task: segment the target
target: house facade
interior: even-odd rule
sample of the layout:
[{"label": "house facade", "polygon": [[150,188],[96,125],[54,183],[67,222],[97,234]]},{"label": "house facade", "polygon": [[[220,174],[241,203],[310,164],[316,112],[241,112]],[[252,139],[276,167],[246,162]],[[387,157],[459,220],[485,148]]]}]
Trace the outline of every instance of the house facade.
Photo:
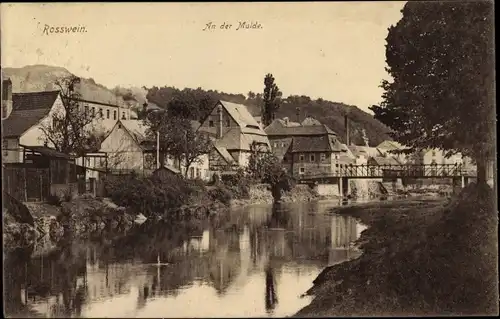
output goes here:
[{"label": "house facade", "polygon": [[[210,164],[212,169],[223,166],[223,162],[231,162],[232,167],[244,167],[248,166],[250,155],[252,151],[252,147],[256,146],[258,150],[264,152],[270,149],[269,141],[266,134],[259,124],[244,105],[223,101],[218,101],[209,115],[203,120],[199,129],[201,133],[208,134],[214,143],[214,149],[211,153],[211,159],[217,161]],[[228,153],[232,158],[227,157]]]},{"label": "house facade", "polygon": [[281,159],[285,168],[295,176],[311,175],[332,173],[340,164],[352,162],[352,157],[347,154],[347,150],[339,141],[335,133],[325,125],[318,125],[315,121],[312,125],[292,124],[286,119],[275,119],[265,130],[270,141],[272,151],[277,157]]}]

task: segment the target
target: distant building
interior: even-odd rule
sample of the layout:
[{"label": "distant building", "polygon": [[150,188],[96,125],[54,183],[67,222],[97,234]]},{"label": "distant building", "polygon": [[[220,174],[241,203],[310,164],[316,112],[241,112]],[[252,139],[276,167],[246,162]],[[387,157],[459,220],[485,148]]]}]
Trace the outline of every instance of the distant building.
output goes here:
[{"label": "distant building", "polygon": [[276,119],[265,129],[271,144],[272,151],[277,157],[281,159],[286,169],[290,171],[295,176],[299,176],[311,174],[331,173],[337,165],[348,161],[352,162],[351,157],[347,155],[347,150],[339,141],[335,133],[327,126],[322,124],[305,126],[292,124],[286,120]]},{"label": "distant building", "polygon": [[[264,152],[270,149],[269,141],[267,135],[253,116],[252,116],[245,105],[222,101],[218,101],[211,112],[202,122],[199,131],[208,134],[213,140],[215,149],[211,153],[211,159],[216,161],[210,163],[211,170],[215,170],[222,165],[224,161],[231,162],[233,166],[246,167],[254,144],[258,150]],[[227,155],[231,155],[232,161]]]}]

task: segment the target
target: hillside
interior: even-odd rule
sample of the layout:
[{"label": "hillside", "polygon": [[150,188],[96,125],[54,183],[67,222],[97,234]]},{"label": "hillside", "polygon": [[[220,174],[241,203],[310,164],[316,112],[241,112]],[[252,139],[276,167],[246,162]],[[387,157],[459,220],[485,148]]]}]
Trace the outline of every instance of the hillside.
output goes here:
[{"label": "hillside", "polygon": [[[173,98],[178,97],[187,102],[182,105],[178,105],[178,112],[187,117],[199,120],[205,117],[207,113],[218,99],[246,105],[254,116],[260,115],[260,108],[262,104],[262,94],[250,92],[246,95],[221,92],[216,90],[190,89],[178,89],[170,86],[148,88],[142,87],[133,87],[129,88],[117,87],[110,89],[96,82],[91,78],[82,78],[81,87],[82,98],[141,110],[143,104],[148,101],[165,108]],[[371,146],[377,145],[383,141],[390,138],[387,134],[389,129],[370,115],[356,107],[337,102],[333,102],[321,99],[313,100],[306,96],[291,95],[283,99],[282,104],[276,115],[278,118],[288,117],[293,121],[301,121],[308,116],[315,118],[328,126],[337,133],[341,141],[345,142],[344,114],[348,113],[351,120],[351,141],[359,145],[363,144],[361,130],[365,130]],[[32,65],[19,68],[2,68],[3,75],[11,78],[13,85],[13,92],[28,92],[57,89],[54,84],[57,79],[72,75],[66,68],[43,65]],[[198,105],[198,109],[186,108],[186,105]],[[298,115],[296,109],[300,110]]]},{"label": "hillside", "polygon": [[[345,142],[346,134],[344,122],[344,116],[347,112],[351,122],[351,132],[350,137],[352,142],[358,145],[363,145],[362,130],[364,129],[368,138],[370,146],[375,146],[390,138],[387,133],[389,129],[371,115],[363,111],[357,107],[337,102],[333,102],[321,99],[313,100],[306,96],[291,95],[283,99],[280,109],[277,112],[276,117],[280,118],[287,117],[293,121],[301,121],[309,116],[314,118],[329,126],[332,130],[336,132],[342,142]],[[185,89],[181,90],[173,87],[153,87],[148,90],[147,99],[161,107],[166,108],[168,104],[173,98],[182,96],[185,99],[191,99],[197,101],[197,105],[202,105],[199,110],[191,110],[188,112],[190,117],[194,119],[202,119],[210,110],[210,106],[218,99],[246,105],[254,116],[260,115],[260,108],[262,104],[262,99],[261,94],[256,94],[250,91],[247,96],[240,94],[233,94],[211,90],[206,91],[200,88],[194,89]],[[201,101],[208,100],[209,102],[201,103]]]},{"label": "hillside", "polygon": [[[32,65],[19,68],[2,68],[3,76],[11,79],[14,93],[20,93],[50,90],[56,90],[55,81],[68,76],[72,74],[66,68],[44,65]],[[117,96],[113,91],[100,84],[96,83],[92,78],[81,78],[81,85],[80,92],[83,99],[124,106],[136,105],[133,103],[127,103],[121,96]]]}]

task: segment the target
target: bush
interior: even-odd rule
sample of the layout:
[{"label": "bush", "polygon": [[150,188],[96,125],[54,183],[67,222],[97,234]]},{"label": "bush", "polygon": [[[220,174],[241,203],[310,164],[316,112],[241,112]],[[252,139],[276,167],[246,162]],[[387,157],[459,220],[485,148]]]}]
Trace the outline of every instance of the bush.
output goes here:
[{"label": "bush", "polygon": [[223,186],[218,186],[211,188],[208,192],[208,194],[211,200],[215,201],[219,201],[228,206],[233,198],[233,194],[230,189],[222,185]]},{"label": "bush", "polygon": [[53,194],[49,194],[47,197],[47,203],[50,205],[57,206],[61,206],[62,202],[61,198],[58,196]]}]

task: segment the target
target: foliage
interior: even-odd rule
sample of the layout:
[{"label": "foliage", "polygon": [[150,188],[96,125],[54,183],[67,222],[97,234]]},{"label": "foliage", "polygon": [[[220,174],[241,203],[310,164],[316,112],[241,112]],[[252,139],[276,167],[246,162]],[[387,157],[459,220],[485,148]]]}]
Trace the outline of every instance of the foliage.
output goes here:
[{"label": "foliage", "polygon": [[208,190],[208,194],[211,200],[215,201],[219,201],[225,205],[229,205],[234,196],[232,192],[229,188],[224,185],[218,185],[213,187],[212,187]]},{"label": "foliage", "polygon": [[74,89],[80,82],[80,77],[72,76],[55,81],[55,85],[59,88],[64,110],[56,112],[52,115],[52,121],[42,124],[41,127],[44,142],[48,144],[52,144],[56,150],[67,154],[74,153],[80,156],[86,153],[95,151],[96,146],[100,144],[100,137],[93,133],[92,124],[94,117],[90,112],[86,112],[79,104],[80,94]]},{"label": "foliage", "polygon": [[289,191],[293,186],[293,179],[285,170],[281,164],[280,160],[272,153],[268,152],[259,152],[255,150],[255,145],[252,143],[252,149],[254,150],[251,154],[246,174],[249,178],[263,183],[270,184],[273,197],[276,201],[280,201],[282,191]]},{"label": "foliage", "polygon": [[266,74],[264,81],[264,85],[265,85],[264,89],[263,100],[262,121],[263,127],[267,126],[271,123],[275,116],[277,111],[280,106],[280,101],[282,94],[275,82],[275,78],[270,74]]},{"label": "foliage", "polygon": [[361,206],[348,208],[343,212],[359,218],[370,227],[362,233],[358,243],[364,252],[360,258],[327,268],[315,281],[315,285],[311,292],[316,296],[308,311],[299,314],[305,316],[314,309],[315,315],[326,316],[330,314],[355,316],[372,315],[392,316],[401,314],[424,315],[463,315],[492,314],[498,311],[497,247],[498,239],[498,225],[493,192],[486,184],[470,184],[446,206],[439,202],[423,201],[409,205],[402,203],[387,203],[385,208],[377,204],[369,205],[367,210]]},{"label": "foliage", "polygon": [[47,204],[55,206],[61,206],[62,202],[61,197],[53,194],[49,194],[47,197],[46,202],[47,200]]},{"label": "foliage", "polygon": [[391,134],[396,140],[417,150],[429,147],[446,150],[450,154],[457,152],[473,157],[477,160],[489,158],[493,154],[495,121],[493,100],[494,94],[493,1],[445,1],[441,2],[408,2],[402,10],[403,17],[396,25],[390,28],[386,41],[387,70],[394,81],[383,81],[382,86],[385,91],[381,105],[372,107],[375,117],[393,130]]},{"label": "foliage", "polygon": [[184,117],[172,115],[167,112],[158,111],[149,113],[143,121],[147,127],[146,134],[148,141],[156,141],[156,135],[159,131],[160,152],[161,156],[169,155],[181,161],[185,168],[186,175],[188,174],[189,168],[192,164],[202,161],[201,155],[206,154],[210,151],[211,142],[207,136],[196,132],[192,126],[191,121]]},{"label": "foliage", "polygon": [[188,181],[177,175],[158,177],[140,178],[131,174],[130,176],[110,176],[105,179],[105,188],[106,192],[113,202],[118,205],[132,209],[133,211],[140,212],[147,216],[156,215],[162,215],[180,208],[183,204],[188,203],[190,196],[194,195],[199,188],[199,185],[194,185]]}]

